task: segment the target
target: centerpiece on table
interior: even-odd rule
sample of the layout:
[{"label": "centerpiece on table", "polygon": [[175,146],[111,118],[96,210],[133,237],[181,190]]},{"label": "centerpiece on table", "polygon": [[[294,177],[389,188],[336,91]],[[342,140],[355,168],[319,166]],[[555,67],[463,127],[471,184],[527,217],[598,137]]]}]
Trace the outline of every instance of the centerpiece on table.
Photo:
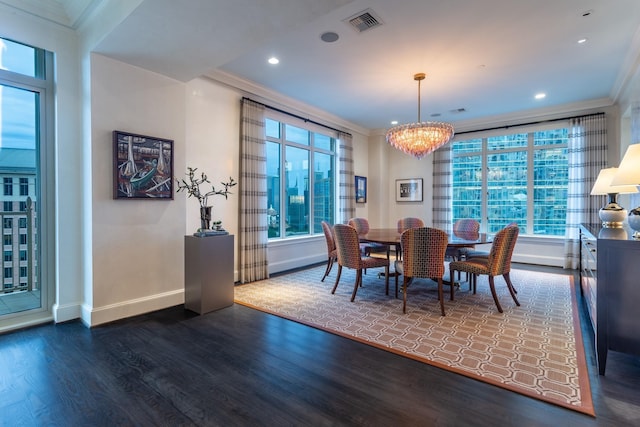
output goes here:
[{"label": "centerpiece on table", "polygon": [[[231,193],[230,188],[238,184],[231,176],[228,182],[221,182],[223,189],[216,190],[212,184],[210,191],[202,191],[200,186],[204,184],[211,184],[206,174],[202,171],[198,177],[196,168],[187,167],[186,179],[177,179],[177,192],[183,191],[187,193],[188,197],[193,197],[198,199],[200,207],[200,214],[201,226],[198,230],[198,233],[204,233],[211,228],[211,221],[212,207],[208,203],[209,196],[219,195],[224,196],[226,200]],[[221,221],[215,221],[217,231],[221,231]]]}]

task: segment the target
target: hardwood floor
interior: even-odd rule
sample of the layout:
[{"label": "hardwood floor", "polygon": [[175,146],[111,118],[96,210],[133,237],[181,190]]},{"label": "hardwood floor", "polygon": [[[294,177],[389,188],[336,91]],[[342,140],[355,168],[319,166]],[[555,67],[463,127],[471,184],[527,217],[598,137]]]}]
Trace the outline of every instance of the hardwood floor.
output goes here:
[{"label": "hardwood floor", "polygon": [[[201,316],[186,311],[180,306],[90,329],[77,322],[36,327],[0,336],[0,425],[49,426],[201,426],[370,425],[391,426],[640,426],[640,358],[610,352],[605,377],[597,376],[591,331],[583,311],[581,315],[596,414],[595,418],[539,401],[334,335],[237,305]],[[550,269],[557,273],[566,274],[562,269]]]}]

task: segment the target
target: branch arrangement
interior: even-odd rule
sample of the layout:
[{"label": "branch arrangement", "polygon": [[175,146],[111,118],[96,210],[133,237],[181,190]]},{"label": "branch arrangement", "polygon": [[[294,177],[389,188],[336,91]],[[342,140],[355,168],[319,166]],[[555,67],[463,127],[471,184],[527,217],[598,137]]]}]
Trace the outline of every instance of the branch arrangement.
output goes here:
[{"label": "branch arrangement", "polygon": [[231,176],[228,182],[220,182],[224,189],[218,190],[212,185],[210,191],[203,193],[200,189],[200,185],[206,183],[211,184],[206,174],[203,171],[198,178],[196,174],[197,168],[187,167],[186,179],[177,180],[177,192],[183,191],[187,193],[189,197],[194,197],[198,199],[201,208],[208,206],[208,196],[221,195],[227,199],[229,194],[232,194],[229,189],[237,184]]}]

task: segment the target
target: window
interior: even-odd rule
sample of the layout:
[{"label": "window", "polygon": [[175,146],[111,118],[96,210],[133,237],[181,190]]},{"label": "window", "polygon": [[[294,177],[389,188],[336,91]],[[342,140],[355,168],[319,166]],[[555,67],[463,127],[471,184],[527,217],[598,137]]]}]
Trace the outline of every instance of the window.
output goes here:
[{"label": "window", "polygon": [[4,218],[3,223],[3,227],[6,229],[12,229],[13,225],[13,218],[9,218],[11,217],[7,218]]},{"label": "window", "polygon": [[13,202],[9,201],[4,201],[3,204],[3,211],[7,212],[11,212],[13,209]]},{"label": "window", "polygon": [[13,259],[13,252],[10,250],[5,250],[4,253],[4,261],[7,262],[11,262]]},{"label": "window", "polygon": [[20,178],[19,181],[19,186],[20,196],[28,196],[29,194],[29,182],[28,178]]},{"label": "window", "polygon": [[474,218],[481,221],[483,231],[496,232],[511,222],[517,222],[523,233],[535,235],[563,236],[565,231],[567,186],[568,182],[568,159],[567,150],[568,128],[559,128],[501,135],[456,142],[452,144],[453,156],[452,166],[453,182],[452,212],[454,221],[463,218]]},{"label": "window", "polygon": [[20,250],[19,253],[19,260],[22,261],[27,261],[27,251],[25,250]]},{"label": "window", "polygon": [[336,199],[336,138],[325,131],[307,123],[297,122],[292,118],[275,116],[266,119],[267,181],[267,191],[269,238],[283,238],[316,234],[322,234],[321,221],[334,222]]},{"label": "window", "polygon": [[27,235],[23,233],[22,232],[19,236],[19,244],[24,245],[28,244],[27,243]]},{"label": "window", "polygon": [[3,244],[6,246],[11,246],[13,243],[13,239],[11,234],[7,234],[3,235]]},{"label": "window", "polygon": [[4,278],[7,279],[12,278],[13,276],[13,271],[12,267],[4,267]]},{"label": "window", "polygon": [[3,180],[4,186],[3,184],[4,194],[5,196],[9,196],[13,195],[13,178],[8,177],[4,177]]}]

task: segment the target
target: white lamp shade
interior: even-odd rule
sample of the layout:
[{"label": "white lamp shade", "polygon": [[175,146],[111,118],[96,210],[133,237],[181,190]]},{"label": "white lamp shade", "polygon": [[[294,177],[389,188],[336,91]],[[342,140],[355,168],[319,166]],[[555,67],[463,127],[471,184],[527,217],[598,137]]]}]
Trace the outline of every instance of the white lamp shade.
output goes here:
[{"label": "white lamp shade", "polygon": [[619,168],[612,167],[610,168],[606,168],[601,170],[591,191],[591,195],[619,194],[634,193],[638,192],[636,185],[613,185],[612,181],[619,173]]},{"label": "white lamp shade", "polygon": [[640,185],[640,142],[629,146],[618,168],[617,172],[611,181],[611,185]]}]

